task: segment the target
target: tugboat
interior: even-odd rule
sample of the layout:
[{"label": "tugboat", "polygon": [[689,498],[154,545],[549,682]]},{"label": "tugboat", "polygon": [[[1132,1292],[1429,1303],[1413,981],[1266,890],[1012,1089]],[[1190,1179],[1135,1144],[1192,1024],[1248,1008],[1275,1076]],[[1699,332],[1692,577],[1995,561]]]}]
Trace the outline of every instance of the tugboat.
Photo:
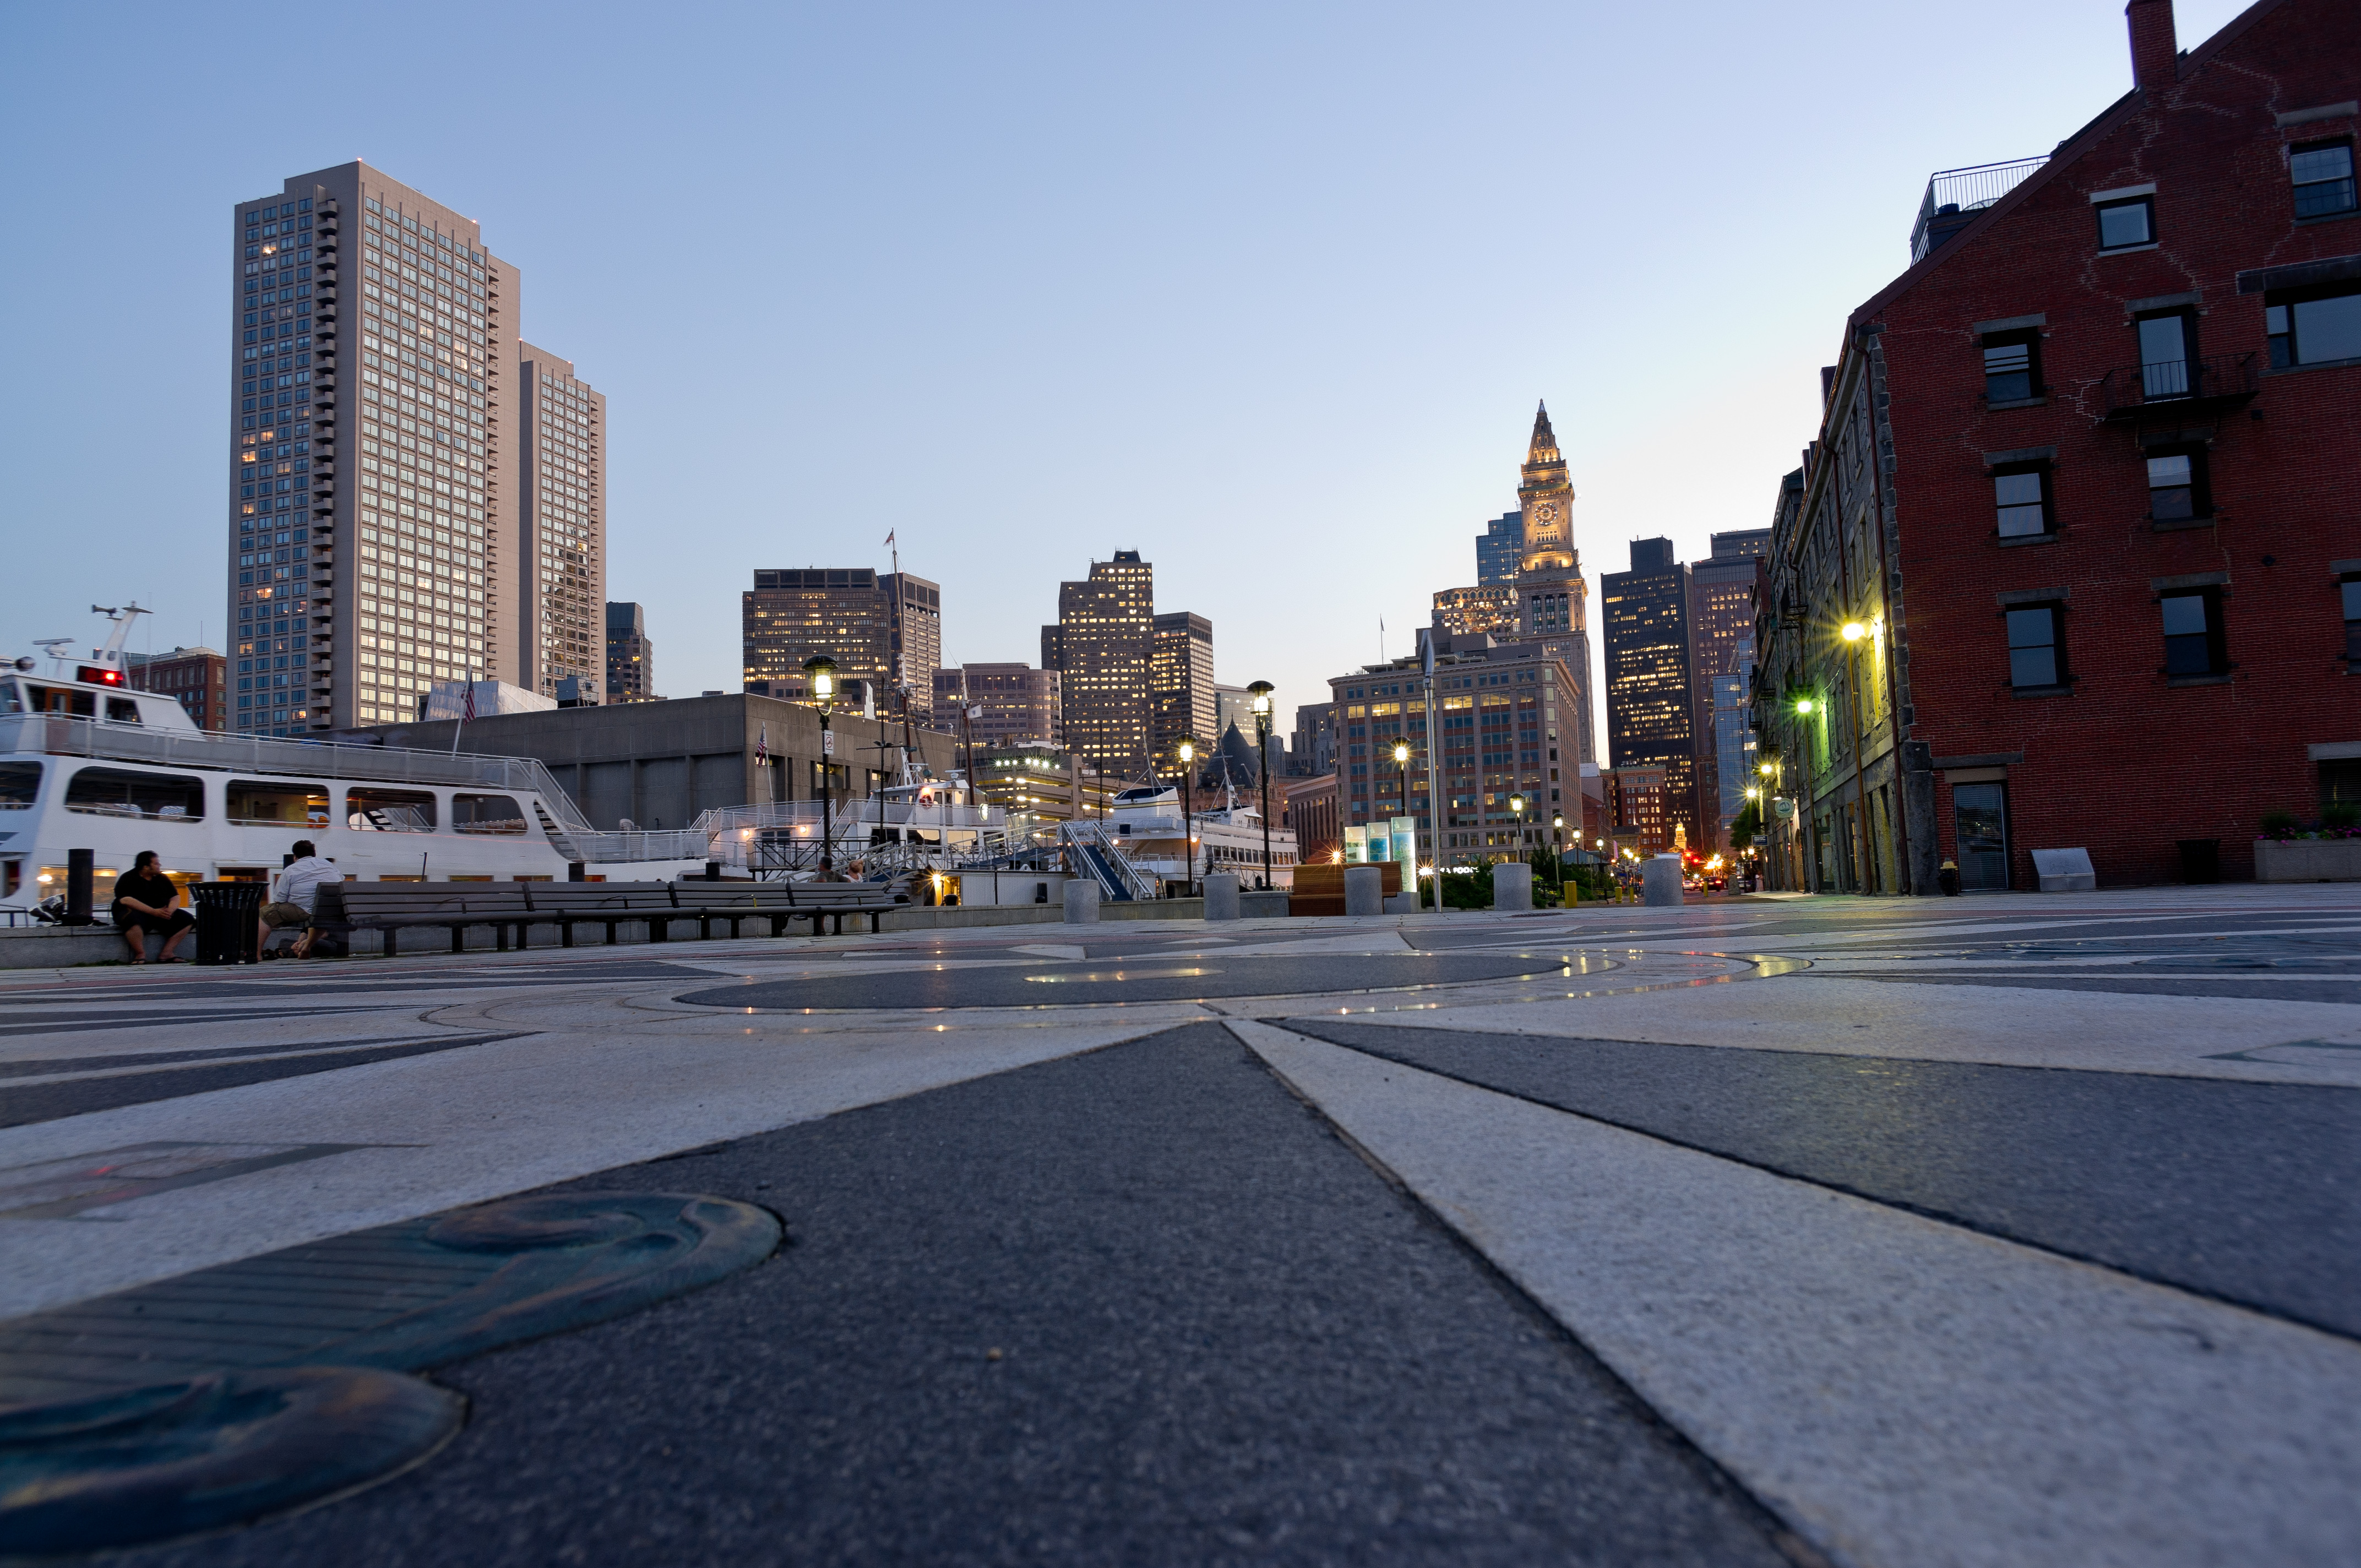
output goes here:
[{"label": "tugboat", "polygon": [[45,900],[65,892],[70,849],[93,850],[98,899],[141,850],[155,850],[174,881],[263,880],[277,871],[295,839],[308,839],[352,881],[565,880],[577,861],[591,878],[664,880],[701,869],[708,856],[709,836],[698,830],[597,832],[538,760],[256,738],[201,730],[173,696],[128,689],[122,646],[140,607],[94,610],[113,622],[112,633],[85,658],[76,639],[47,639],[48,672],[31,656],[0,667],[0,918],[20,922]]}]

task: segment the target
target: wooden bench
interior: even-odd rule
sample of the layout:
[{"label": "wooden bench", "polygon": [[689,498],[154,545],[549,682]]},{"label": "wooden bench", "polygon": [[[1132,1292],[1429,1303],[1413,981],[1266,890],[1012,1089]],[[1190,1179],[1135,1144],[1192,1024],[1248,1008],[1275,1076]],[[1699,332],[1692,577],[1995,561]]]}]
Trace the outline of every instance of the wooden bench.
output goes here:
[{"label": "wooden bench", "polygon": [[420,927],[448,928],[453,953],[464,951],[464,931],[469,927],[489,926],[495,930],[497,949],[507,950],[510,929],[515,928],[522,948],[525,926],[534,918],[522,883],[331,883],[317,889],[312,926],[335,934],[371,929],[383,933],[386,957],[396,956],[401,930]]},{"label": "wooden bench", "polygon": [[833,920],[832,934],[841,935],[845,916],[870,917],[872,934],[880,932],[882,915],[904,905],[905,899],[882,883],[807,882],[768,884],[785,894],[796,916],[810,916],[815,938],[820,936],[823,920]]},{"label": "wooden bench", "polygon": [[740,936],[741,922],[749,919],[768,919],[772,937],[783,936],[786,924],[799,914],[789,893],[792,883],[741,881],[684,880],[672,885],[679,915],[698,919],[700,938],[710,938],[713,921],[727,920],[732,939]]},{"label": "wooden bench", "polygon": [[829,921],[840,936],[845,916],[869,916],[873,933],[882,929],[881,916],[906,902],[886,885],[864,883],[770,883],[688,881],[681,883],[334,883],[319,888],[312,926],[339,935],[366,930],[383,934],[385,957],[397,956],[401,931],[419,927],[449,929],[453,953],[464,951],[467,927],[491,927],[497,950],[508,951],[511,930],[519,949],[527,948],[532,926],[556,926],[564,947],[573,947],[575,927],[583,923],[604,927],[607,945],[615,945],[622,921],[644,921],[652,942],[669,940],[672,921],[695,919],[701,938],[710,938],[715,920],[727,921],[733,938],[746,919],[769,920],[772,936],[782,936],[790,921],[809,916],[817,938]]},{"label": "wooden bench", "polygon": [[618,927],[623,920],[639,919],[648,923],[650,941],[668,940],[670,921],[683,916],[670,884],[662,883],[526,883],[535,922],[558,925],[563,947],[573,947],[575,926],[581,924],[604,925],[607,946],[616,944]]}]

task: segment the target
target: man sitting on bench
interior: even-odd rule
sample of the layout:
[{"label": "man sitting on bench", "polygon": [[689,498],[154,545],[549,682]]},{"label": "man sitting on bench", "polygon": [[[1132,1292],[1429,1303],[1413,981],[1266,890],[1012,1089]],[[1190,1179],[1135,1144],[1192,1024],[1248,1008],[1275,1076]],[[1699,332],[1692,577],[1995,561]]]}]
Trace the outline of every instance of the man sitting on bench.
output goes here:
[{"label": "man sitting on bench", "polygon": [[291,847],[294,858],[272,883],[269,900],[261,910],[258,934],[259,950],[264,957],[270,957],[269,939],[273,929],[291,925],[303,927],[302,932],[288,951],[291,958],[306,957],[316,934],[310,925],[319,885],[340,879],[340,874],[330,861],[316,857],[315,847],[311,840],[297,840]]}]

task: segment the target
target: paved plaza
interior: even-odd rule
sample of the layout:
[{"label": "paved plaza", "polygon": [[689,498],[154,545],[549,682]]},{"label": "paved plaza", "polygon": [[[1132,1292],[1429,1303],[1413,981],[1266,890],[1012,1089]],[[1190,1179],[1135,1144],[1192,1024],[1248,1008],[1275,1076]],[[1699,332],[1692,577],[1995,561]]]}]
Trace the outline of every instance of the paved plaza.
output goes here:
[{"label": "paved plaza", "polygon": [[261,1519],[126,1552],[136,1564],[1004,1563],[2334,1564],[2361,1556],[2361,894],[2323,884],[1940,900],[1744,899],[1683,909],[1014,927],[262,966],[9,973],[0,990],[0,1402],[67,1401],[214,1373],[347,1365],[420,1392],[407,1454]]}]

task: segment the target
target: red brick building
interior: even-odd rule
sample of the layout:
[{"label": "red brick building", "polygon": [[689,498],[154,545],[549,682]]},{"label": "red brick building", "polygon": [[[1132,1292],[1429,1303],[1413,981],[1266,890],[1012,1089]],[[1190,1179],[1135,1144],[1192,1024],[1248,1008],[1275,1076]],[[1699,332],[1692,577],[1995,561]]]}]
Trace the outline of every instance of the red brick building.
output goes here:
[{"label": "red brick building", "polygon": [[2223,875],[2249,876],[2258,818],[2276,807],[2311,817],[2329,794],[2360,796],[2361,561],[2361,225],[2353,160],[2361,87],[2361,6],[2345,0],[2261,0],[2193,49],[2177,48],[2170,0],[2135,0],[2127,8],[2135,86],[2044,159],[1946,172],[1929,182],[1908,269],[1852,315],[1839,364],[1824,372],[1825,422],[1806,455],[1805,496],[1775,532],[1758,634],[1757,714],[1776,790],[1798,805],[1772,859],[1823,890],[1932,893],[1939,862],[1956,859],[1970,887],[2034,887],[2033,850],[2085,847],[2103,885],[2164,883],[2200,873],[2216,840]]},{"label": "red brick building", "polygon": [[208,648],[181,648],[165,654],[126,654],[127,683],[132,688],[170,696],[179,700],[199,729],[215,730],[228,729],[227,693],[228,661],[223,653]]}]

